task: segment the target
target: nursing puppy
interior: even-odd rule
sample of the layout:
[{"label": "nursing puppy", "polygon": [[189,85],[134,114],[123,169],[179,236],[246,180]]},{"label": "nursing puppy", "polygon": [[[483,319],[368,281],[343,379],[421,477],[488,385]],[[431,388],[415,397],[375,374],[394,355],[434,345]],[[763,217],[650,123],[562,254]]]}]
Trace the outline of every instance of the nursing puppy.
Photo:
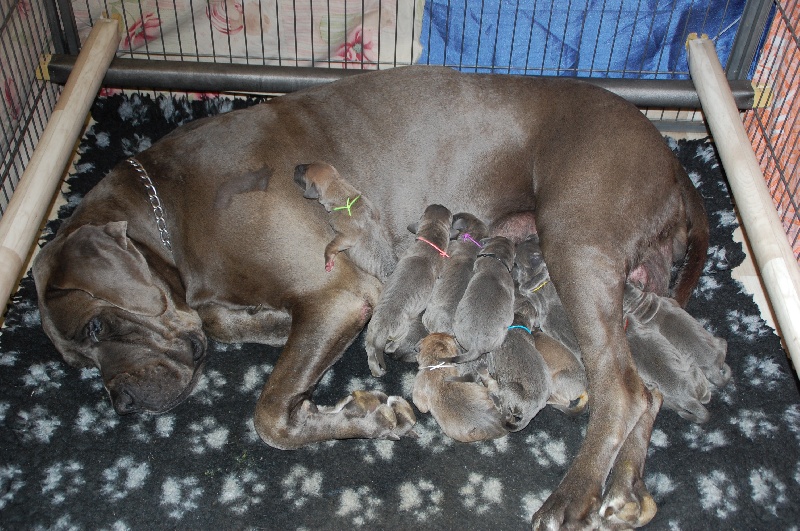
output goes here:
[{"label": "nursing puppy", "polygon": [[547,404],[567,414],[577,414],[584,410],[588,402],[588,384],[585,369],[581,361],[559,341],[537,329],[532,331],[536,348],[543,358],[549,370],[552,381],[552,388]]},{"label": "nursing puppy", "polygon": [[498,389],[496,381],[490,377],[483,360],[471,363],[455,364],[450,362],[458,353],[458,345],[452,336],[440,333],[434,333],[425,337],[421,342],[418,358],[419,368],[413,385],[412,399],[416,407],[423,413],[430,412],[446,435],[461,442],[473,442],[501,437],[508,433],[505,421],[501,414],[496,395]]},{"label": "nursing puppy", "polygon": [[553,382],[553,392],[548,403],[563,412],[572,414],[582,411],[588,402],[588,384],[577,341],[568,320],[563,306],[549,277],[549,273],[543,258],[537,235],[529,235],[526,239],[517,245],[514,266],[512,273],[520,296],[532,303],[536,313],[534,339],[537,347],[550,369]]},{"label": "nursing puppy", "polygon": [[363,194],[343,179],[334,167],[324,162],[316,162],[296,166],[293,180],[304,189],[304,197],[318,200],[331,215],[331,224],[337,236],[326,246],[324,253],[326,272],[333,269],[336,254],[345,251],[350,259],[359,267],[384,282],[391,273],[397,261],[384,226],[380,221],[380,214]]},{"label": "nursing puppy", "polygon": [[646,385],[658,387],[663,396],[664,406],[675,411],[684,418],[699,423],[706,422],[711,415],[703,405],[711,401],[710,384],[719,387],[727,383],[731,376],[731,368],[724,362],[727,344],[724,339],[714,337],[696,320],[671,299],[644,292],[631,283],[626,283],[623,304],[627,322],[626,334],[637,369]]},{"label": "nursing puppy", "polygon": [[[700,422],[708,421],[709,413],[703,405],[710,400],[709,381],[722,385],[730,378],[730,369],[724,363],[725,341],[712,336],[687,312],[666,298],[639,289],[626,282],[623,301],[623,308],[627,322],[626,335],[637,370],[647,386],[658,389],[663,396],[663,405],[689,420]],[[521,266],[516,269],[517,277],[525,284],[520,289],[535,306],[539,314],[538,323],[543,332],[554,337],[570,350],[570,340],[574,338],[566,318],[565,310],[549,279],[549,275],[538,248],[538,238],[531,236],[521,246],[527,253],[527,261],[530,267]],[[518,263],[523,259],[518,251]]]},{"label": "nursing puppy", "polygon": [[485,356],[489,373],[496,382],[497,390],[493,392],[499,401],[501,414],[504,420],[504,425],[511,433],[525,428],[534,416],[547,405],[554,390],[550,370],[535,344],[532,329],[535,319],[535,311],[528,301],[521,298],[516,301],[513,321],[500,347]]},{"label": "nursing puppy", "polygon": [[454,361],[461,362],[474,360],[482,355],[500,347],[513,320],[514,314],[514,283],[511,272],[514,261],[514,245],[508,238],[498,236],[482,241],[483,247],[477,255],[473,269],[473,274],[463,296],[456,309],[453,325],[456,339],[466,352]]},{"label": "nursing puppy", "polygon": [[446,252],[451,235],[452,213],[442,205],[430,205],[425,210],[418,222],[409,226],[409,230],[417,235],[416,240],[406,251],[399,261],[393,273],[386,283],[377,303],[367,329],[365,348],[367,352],[370,370],[375,377],[385,374],[385,363],[384,352],[394,352],[407,336],[412,324],[425,309],[438,276],[448,256]]},{"label": "nursing puppy", "polygon": [[453,322],[457,307],[472,277],[475,260],[481,248],[480,240],[487,236],[487,227],[483,222],[471,214],[459,213],[454,216],[453,229],[460,231],[457,239],[451,242],[448,247],[448,252],[450,259],[445,262],[441,273],[435,284],[431,298],[421,320],[429,332],[439,332],[453,335]]},{"label": "nursing puppy", "polygon": [[684,356],[690,357],[712,384],[718,387],[725,385],[731,377],[731,368],[724,362],[727,351],[727,344],[725,340],[714,336],[672,299],[641,290],[632,283],[628,282],[625,287],[623,302],[624,313],[629,317],[634,317],[645,326],[650,327],[657,331],[675,348]]},{"label": "nursing puppy", "polygon": [[710,401],[711,395],[707,380],[697,365],[693,365],[690,358],[677,350],[656,328],[643,323],[633,316],[628,316],[626,335],[637,370],[645,385],[659,390],[663,396],[663,405],[675,411],[683,418],[698,423],[705,423],[710,417],[710,413],[703,405]]},{"label": "nursing puppy", "polygon": [[528,299],[533,305],[537,314],[536,326],[540,329],[542,333],[553,338],[563,345],[576,359],[581,360],[581,352],[571,326],[564,307],[550,279],[550,275],[544,260],[537,235],[530,235],[521,243],[517,245],[514,268],[512,272],[520,294]]}]

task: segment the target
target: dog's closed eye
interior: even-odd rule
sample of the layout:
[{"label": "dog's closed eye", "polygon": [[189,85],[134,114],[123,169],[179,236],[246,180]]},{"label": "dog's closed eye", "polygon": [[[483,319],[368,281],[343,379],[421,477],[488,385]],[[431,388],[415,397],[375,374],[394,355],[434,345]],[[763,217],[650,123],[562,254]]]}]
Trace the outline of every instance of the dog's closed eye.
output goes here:
[{"label": "dog's closed eye", "polygon": [[98,343],[100,340],[99,336],[103,331],[103,322],[97,317],[93,317],[87,324],[85,329],[87,337],[94,343]]}]

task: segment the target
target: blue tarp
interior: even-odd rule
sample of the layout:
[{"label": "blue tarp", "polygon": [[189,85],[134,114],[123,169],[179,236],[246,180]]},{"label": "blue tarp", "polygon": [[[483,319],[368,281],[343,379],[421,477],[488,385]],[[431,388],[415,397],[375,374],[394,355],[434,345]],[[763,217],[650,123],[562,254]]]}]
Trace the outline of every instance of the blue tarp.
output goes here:
[{"label": "blue tarp", "polygon": [[488,71],[531,74],[672,79],[689,77],[684,43],[689,33],[707,34],[716,41],[717,51],[724,66],[730,51],[746,0],[559,0],[550,2],[494,0],[426,0],[421,39],[425,49],[419,63],[446,64],[467,71]]}]

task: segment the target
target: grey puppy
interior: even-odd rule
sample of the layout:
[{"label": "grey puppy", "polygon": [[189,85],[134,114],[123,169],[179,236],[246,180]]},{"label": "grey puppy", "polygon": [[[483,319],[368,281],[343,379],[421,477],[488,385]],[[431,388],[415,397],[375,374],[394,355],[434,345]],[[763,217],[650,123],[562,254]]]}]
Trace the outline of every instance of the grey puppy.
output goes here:
[{"label": "grey puppy", "polygon": [[673,299],[659,296],[651,292],[646,292],[629,282],[625,285],[623,308],[626,315],[638,319],[642,324],[655,329],[671,343],[683,356],[691,357],[711,383],[718,387],[725,385],[730,379],[732,372],[729,366],[724,362],[727,351],[727,343],[724,339],[716,337],[708,331]]},{"label": "grey puppy", "polygon": [[508,433],[496,396],[498,389],[497,382],[490,377],[483,361],[463,364],[455,364],[448,361],[458,354],[458,345],[451,335],[440,333],[434,333],[427,336],[421,341],[418,359],[419,369],[415,378],[412,395],[413,402],[422,413],[430,412],[446,435],[461,442],[472,442],[502,437]]},{"label": "grey puppy", "polygon": [[370,369],[374,376],[382,376],[385,372],[384,352],[394,352],[403,341],[409,332],[411,326],[425,309],[437,278],[448,256],[446,252],[451,235],[452,213],[443,206],[434,204],[427,207],[418,222],[409,226],[409,230],[417,235],[416,240],[406,251],[400,259],[393,274],[386,283],[377,303],[367,329],[365,345]]},{"label": "grey puppy", "polygon": [[397,261],[384,226],[380,221],[380,214],[363,194],[344,179],[332,165],[320,161],[296,166],[293,180],[304,189],[304,197],[318,200],[331,215],[331,224],[337,236],[326,246],[324,253],[326,272],[333,270],[335,257],[340,252],[345,251],[350,259],[360,268],[385,282],[393,270]]},{"label": "grey puppy", "polygon": [[629,316],[627,320],[627,338],[639,375],[647,386],[659,390],[663,396],[663,405],[675,411],[683,418],[699,423],[706,422],[710,417],[710,413],[703,405],[710,401],[711,396],[707,380],[697,365],[691,364],[691,358],[683,355],[655,328],[642,323],[635,317]]},{"label": "grey puppy", "polygon": [[[629,282],[624,286],[623,309],[628,323],[626,334],[636,367],[645,384],[661,391],[664,406],[675,411],[683,417],[696,422],[705,422],[710,415],[703,405],[710,400],[709,381],[719,385],[726,383],[730,376],[730,369],[724,362],[726,342],[710,334],[690,315],[670,299],[642,291]],[[530,236],[521,246],[526,253],[525,257],[518,252],[515,274],[521,284],[520,289],[534,305],[539,313],[538,324],[543,332],[555,338],[571,350],[573,335],[563,306],[552,284],[538,246],[538,237]],[[580,350],[574,353],[579,357]]]},{"label": "grey puppy", "polygon": [[456,362],[472,361],[488,352],[498,349],[505,338],[508,328],[512,323],[514,315],[514,283],[511,272],[514,261],[514,244],[502,235],[484,240],[483,245],[475,260],[472,277],[456,310],[453,325],[456,339],[466,352],[456,358]]},{"label": "grey puppy", "polygon": [[643,291],[630,283],[626,283],[623,302],[627,323],[626,334],[637,369],[645,384],[657,387],[663,395],[663,405],[675,411],[684,418],[699,423],[706,422],[711,415],[702,404],[708,404],[711,396],[709,383],[719,387],[727,383],[731,376],[731,368],[724,362],[727,346],[726,341],[711,334],[696,320],[671,299]]},{"label": "grey puppy", "polygon": [[579,346],[564,307],[551,280],[542,252],[537,235],[530,235],[521,243],[516,246],[515,265],[512,272],[520,294],[528,299],[533,305],[538,316],[536,326],[545,334],[555,339],[571,352],[576,359],[581,360],[581,354]]},{"label": "grey puppy", "polygon": [[552,388],[550,397],[547,403],[565,413],[576,414],[584,410],[588,402],[588,384],[585,369],[580,359],[576,356],[559,341],[535,328],[533,335],[536,348],[544,359],[549,369],[552,381]]},{"label": "grey puppy", "polygon": [[458,230],[459,234],[458,238],[450,243],[448,250],[450,257],[446,262],[439,277],[436,282],[428,305],[422,317],[422,321],[429,332],[440,332],[453,335],[453,322],[457,307],[472,277],[475,260],[482,246],[479,241],[487,236],[487,227],[481,220],[471,214],[459,213],[454,216],[453,229]]},{"label": "grey puppy", "polygon": [[516,246],[515,263],[512,273],[520,295],[531,302],[537,314],[535,337],[536,345],[550,368],[553,381],[553,392],[550,403],[558,409],[568,413],[577,413],[584,409],[588,401],[588,384],[577,341],[569,323],[568,318],[552,283],[539,244],[538,236],[534,234],[529,236]]},{"label": "grey puppy", "polygon": [[535,344],[532,329],[536,315],[532,305],[526,300],[520,298],[516,301],[513,321],[500,347],[485,355],[489,373],[497,381],[497,390],[494,394],[498,397],[505,427],[510,431],[515,432],[525,428],[534,416],[547,405],[553,392],[553,382],[549,368]]}]

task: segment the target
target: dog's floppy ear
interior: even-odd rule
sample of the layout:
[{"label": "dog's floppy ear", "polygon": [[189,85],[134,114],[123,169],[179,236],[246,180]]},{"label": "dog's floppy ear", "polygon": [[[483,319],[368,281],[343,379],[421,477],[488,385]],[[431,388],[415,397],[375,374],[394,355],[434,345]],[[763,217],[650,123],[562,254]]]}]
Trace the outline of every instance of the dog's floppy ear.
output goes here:
[{"label": "dog's floppy ear", "polygon": [[308,170],[313,164],[298,164],[294,169],[294,180],[303,190],[303,196],[307,199],[319,199],[320,194],[316,182],[312,179],[308,179]]},{"label": "dog's floppy ear", "polygon": [[148,262],[132,241],[126,235],[126,221],[110,222],[103,226],[84,225],[66,237],[58,254],[49,258],[57,262],[48,281],[48,287],[66,290],[80,290],[129,312],[149,316],[156,316],[165,312],[167,302],[161,291],[156,285]]},{"label": "dog's floppy ear", "polygon": [[260,169],[252,172],[247,172],[233,176],[220,185],[213,204],[215,209],[228,209],[235,195],[258,191],[266,191],[268,187],[273,172],[271,168],[265,166]]},{"label": "dog's floppy ear", "polygon": [[319,199],[319,191],[314,182],[307,179],[307,172],[311,164],[300,164],[295,167],[294,176],[294,180],[300,187],[304,189],[304,197],[310,199]]}]

